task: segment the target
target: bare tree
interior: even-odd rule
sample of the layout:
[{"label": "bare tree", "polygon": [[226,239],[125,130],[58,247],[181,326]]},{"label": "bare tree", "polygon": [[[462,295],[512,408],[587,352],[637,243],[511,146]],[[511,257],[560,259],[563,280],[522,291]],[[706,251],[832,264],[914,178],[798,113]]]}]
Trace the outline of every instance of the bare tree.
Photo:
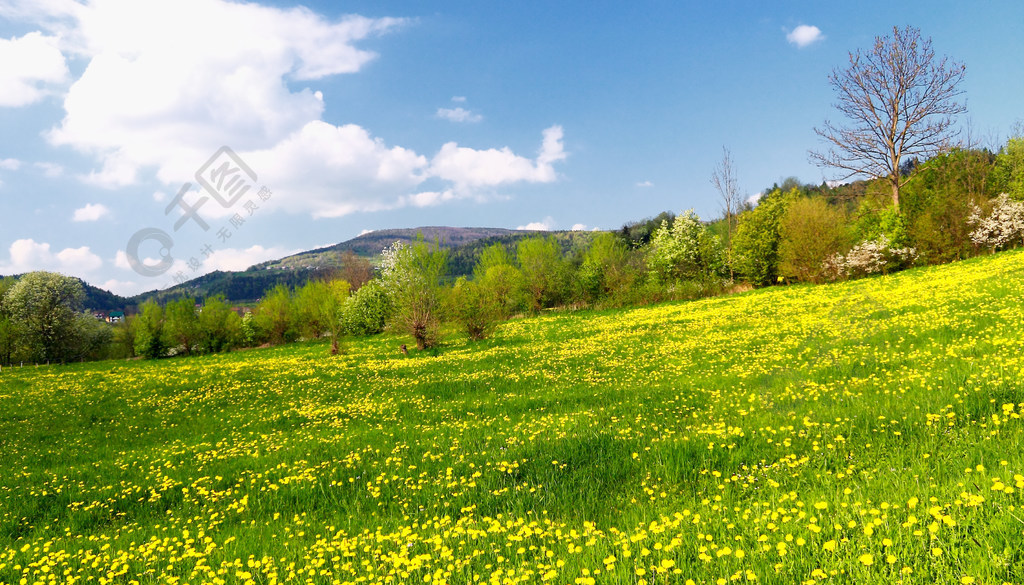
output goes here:
[{"label": "bare tree", "polygon": [[741,197],[731,155],[729,149],[723,146],[723,156],[721,162],[716,165],[711,177],[711,182],[718,191],[727,225],[726,240],[726,249],[729,256],[730,276],[732,273],[732,263],[731,253],[732,249],[731,240],[735,225],[735,220],[742,203]]},{"label": "bare tree", "polygon": [[886,180],[891,188],[894,209],[899,213],[899,192],[910,176],[901,176],[900,169],[904,157],[917,157],[923,160],[941,151],[957,134],[953,127],[957,115],[967,110],[956,98],[963,93],[957,88],[965,73],[964,65],[944,57],[937,59],[930,39],[921,39],[920,30],[909,26],[903,29],[894,26],[892,37],[876,37],[873,51],[850,53],[848,68],[834,70],[829,79],[838,96],[835,108],[851,122],[848,126],[838,127],[826,120],[824,128],[814,130],[830,146],[827,152],[811,151],[810,160],[819,166],[833,167],[847,172],[841,180],[860,174]]}]

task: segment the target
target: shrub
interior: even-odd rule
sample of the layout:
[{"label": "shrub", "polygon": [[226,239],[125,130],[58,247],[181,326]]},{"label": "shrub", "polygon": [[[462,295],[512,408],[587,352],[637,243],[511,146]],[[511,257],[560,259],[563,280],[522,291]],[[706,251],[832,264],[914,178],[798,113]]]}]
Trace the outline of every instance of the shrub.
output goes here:
[{"label": "shrub", "polygon": [[392,312],[392,305],[389,297],[380,280],[375,279],[366,283],[347,299],[342,313],[343,333],[350,335],[369,335],[382,333]]}]

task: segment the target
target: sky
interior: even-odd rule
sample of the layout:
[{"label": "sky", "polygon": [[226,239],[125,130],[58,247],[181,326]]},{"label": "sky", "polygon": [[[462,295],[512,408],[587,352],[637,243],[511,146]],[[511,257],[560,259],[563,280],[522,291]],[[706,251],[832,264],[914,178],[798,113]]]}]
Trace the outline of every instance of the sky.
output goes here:
[{"label": "sky", "polygon": [[1024,117],[1024,3],[1014,0],[978,3],[967,16],[963,2],[635,2],[325,1],[231,2],[220,0],[0,0],[0,275],[53,269],[125,296],[162,287],[215,270],[241,270],[259,262],[350,239],[369,230],[437,225],[534,229],[610,229],[669,210],[693,209],[706,220],[722,213],[710,176],[729,148],[741,191],[750,197],[792,175],[813,184],[836,176],[808,162],[808,151],[822,146],[813,130],[829,119],[838,122],[829,74],[894,26],[916,26],[938,52],[966,64],[963,126],[973,138],[996,150]]}]

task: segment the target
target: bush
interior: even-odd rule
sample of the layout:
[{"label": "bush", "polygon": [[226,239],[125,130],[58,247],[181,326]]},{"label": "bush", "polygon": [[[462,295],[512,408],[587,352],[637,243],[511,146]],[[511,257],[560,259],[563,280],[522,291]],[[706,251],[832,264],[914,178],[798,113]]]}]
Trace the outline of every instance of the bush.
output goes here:
[{"label": "bush", "polygon": [[343,330],[346,335],[369,335],[382,333],[392,312],[392,305],[387,293],[379,280],[370,280],[347,299],[342,315]]},{"label": "bush", "polygon": [[975,228],[970,234],[971,241],[977,246],[982,246],[988,248],[993,252],[998,249],[1020,240],[1024,243],[1024,203],[1012,200],[1005,192],[991,202],[991,212],[985,217],[980,207],[975,206],[968,220],[968,224]]}]

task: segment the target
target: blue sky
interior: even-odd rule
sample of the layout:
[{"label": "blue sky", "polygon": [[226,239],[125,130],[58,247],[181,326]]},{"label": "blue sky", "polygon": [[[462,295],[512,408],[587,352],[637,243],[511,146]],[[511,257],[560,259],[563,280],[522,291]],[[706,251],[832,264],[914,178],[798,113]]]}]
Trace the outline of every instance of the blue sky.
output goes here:
[{"label": "blue sky", "polygon": [[[402,1],[229,3],[222,0],[0,0],[0,275],[42,269],[59,270],[125,295],[157,288],[216,269],[242,269],[254,263],[351,238],[366,230],[434,225],[606,230],[666,210],[694,209],[705,219],[720,214],[710,176],[725,147],[731,149],[741,189],[750,196],[790,175],[814,183],[834,176],[807,163],[807,151],[818,146],[813,128],[834,115],[828,73],[896,25],[918,26],[939,52],[966,63],[965,95],[971,134],[996,149],[1024,116],[1024,4],[1014,1],[980,3],[967,10],[963,3],[685,2],[418,2]],[[202,175],[223,190],[233,177],[250,188],[210,196],[196,173],[223,146],[228,146]],[[166,234],[170,259],[158,265],[164,243],[149,236],[129,251],[128,240],[145,228]],[[153,274],[132,269],[133,256]]]}]

